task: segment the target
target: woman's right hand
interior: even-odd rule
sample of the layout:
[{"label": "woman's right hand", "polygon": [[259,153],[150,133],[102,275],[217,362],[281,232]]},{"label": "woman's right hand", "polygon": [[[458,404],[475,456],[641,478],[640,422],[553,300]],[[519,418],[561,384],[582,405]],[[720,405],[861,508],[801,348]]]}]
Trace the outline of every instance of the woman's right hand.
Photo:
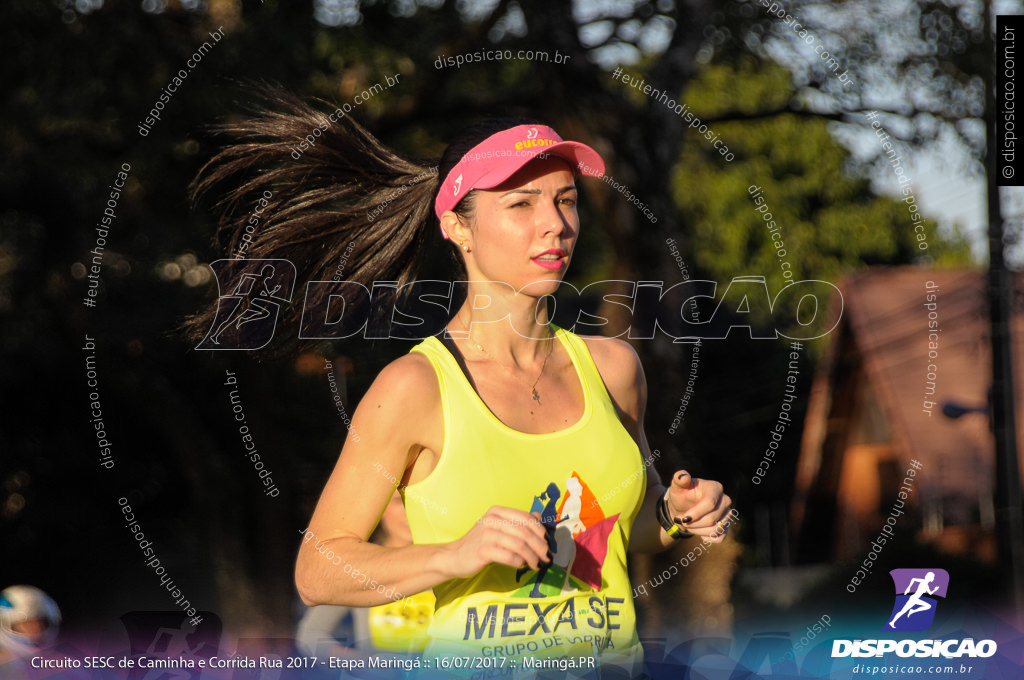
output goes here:
[{"label": "woman's right hand", "polygon": [[453,578],[462,578],[474,575],[489,564],[502,564],[517,568],[528,567],[535,570],[550,562],[552,557],[546,538],[546,532],[538,513],[529,513],[502,506],[492,506],[463,537],[449,544],[449,570]]}]

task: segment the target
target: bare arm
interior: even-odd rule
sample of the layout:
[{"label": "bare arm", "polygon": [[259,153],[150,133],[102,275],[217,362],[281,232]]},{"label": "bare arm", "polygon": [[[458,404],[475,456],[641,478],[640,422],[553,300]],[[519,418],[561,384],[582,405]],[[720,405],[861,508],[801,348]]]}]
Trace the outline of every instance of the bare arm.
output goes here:
[{"label": "bare arm", "polygon": [[439,388],[432,368],[424,357],[412,353],[393,362],[381,372],[353,414],[352,425],[338,461],[319,500],[299,551],[295,575],[297,588],[304,603],[371,606],[426,590],[448,579],[470,576],[492,562],[537,569],[547,558],[547,543],[537,517],[515,509],[495,507],[486,513],[464,537],[449,543],[385,548],[366,541],[381,518],[399,480],[404,478],[424,449],[431,448],[439,452],[444,447]]},{"label": "bare arm", "polygon": [[[596,338],[587,343],[624,426],[637,444],[647,470],[647,485],[643,501],[632,529],[629,549],[630,553],[646,553],[659,552],[678,542],[664,531],[657,519],[656,506],[665,495],[666,490],[653,463],[653,458],[643,425],[647,398],[647,385],[642,366],[636,353],[628,343],[617,339]],[[716,523],[727,518],[731,502],[718,482],[693,478],[685,471],[679,470],[673,475],[670,497],[670,515],[682,519],[690,519],[682,528],[709,541],[720,542],[726,537]]]}]

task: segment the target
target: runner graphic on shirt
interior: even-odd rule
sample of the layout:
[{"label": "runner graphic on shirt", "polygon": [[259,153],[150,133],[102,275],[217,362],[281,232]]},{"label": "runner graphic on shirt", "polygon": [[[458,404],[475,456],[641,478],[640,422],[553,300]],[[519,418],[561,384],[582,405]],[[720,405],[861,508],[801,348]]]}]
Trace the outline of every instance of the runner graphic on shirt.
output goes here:
[{"label": "runner graphic on shirt", "polygon": [[[556,509],[556,504],[561,495],[558,487],[553,481],[540,496],[535,496],[530,511],[532,513],[537,512],[541,514],[541,523],[545,530],[545,536],[549,550],[553,555],[557,554],[558,547],[555,534],[558,517]],[[552,564],[541,564],[533,589],[530,593],[530,597],[544,597],[540,590],[540,586]],[[517,583],[524,574],[530,571],[529,567],[525,567],[518,570],[516,576]]]},{"label": "runner graphic on shirt", "polygon": [[516,571],[516,581],[520,582],[527,573],[535,573],[534,580],[528,580],[514,595],[518,597],[543,598],[576,592],[589,586],[595,589],[601,588],[601,572],[607,552],[609,536],[619,515],[606,518],[593,493],[575,470],[565,482],[565,493],[552,481],[542,493],[534,497],[530,512],[541,514],[541,524],[545,527],[547,542],[553,557],[552,562],[533,572],[527,567]]}]

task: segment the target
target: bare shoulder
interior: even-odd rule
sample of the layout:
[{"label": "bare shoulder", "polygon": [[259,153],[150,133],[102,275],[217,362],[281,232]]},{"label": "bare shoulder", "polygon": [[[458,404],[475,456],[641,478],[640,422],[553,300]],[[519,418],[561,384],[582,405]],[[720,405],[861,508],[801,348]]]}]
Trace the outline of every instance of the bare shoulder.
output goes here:
[{"label": "bare shoulder", "polygon": [[580,336],[586,344],[610,395],[618,408],[627,413],[636,414],[642,407],[642,401],[646,396],[646,382],[640,360],[634,348],[624,340],[599,336]]},{"label": "bare shoulder", "polygon": [[411,352],[392,361],[379,373],[364,397],[363,402],[383,408],[396,408],[404,410],[427,411],[440,403],[440,392],[436,374],[431,363],[424,355],[418,352]]},{"label": "bare shoulder", "polygon": [[361,400],[353,415],[351,429],[359,434],[357,449],[390,467],[397,476],[411,464],[422,449],[440,450],[444,439],[440,388],[436,375],[429,360],[419,352],[412,352],[389,363],[378,375]]}]

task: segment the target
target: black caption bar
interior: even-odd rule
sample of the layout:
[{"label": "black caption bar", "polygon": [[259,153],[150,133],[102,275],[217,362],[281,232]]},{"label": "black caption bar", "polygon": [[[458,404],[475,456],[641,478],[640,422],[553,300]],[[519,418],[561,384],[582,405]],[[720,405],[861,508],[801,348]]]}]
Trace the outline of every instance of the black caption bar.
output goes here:
[{"label": "black caption bar", "polygon": [[[995,130],[997,151],[996,168],[999,186],[1024,186],[1024,143],[1024,127],[1019,126],[1017,122],[1024,122],[1024,107],[1021,120],[1016,117],[1017,47],[1019,37],[1024,37],[1024,15],[998,15],[997,19],[996,54]],[[1024,59],[1019,66],[1024,69]],[[1024,39],[1019,42],[1024,47]]]}]

